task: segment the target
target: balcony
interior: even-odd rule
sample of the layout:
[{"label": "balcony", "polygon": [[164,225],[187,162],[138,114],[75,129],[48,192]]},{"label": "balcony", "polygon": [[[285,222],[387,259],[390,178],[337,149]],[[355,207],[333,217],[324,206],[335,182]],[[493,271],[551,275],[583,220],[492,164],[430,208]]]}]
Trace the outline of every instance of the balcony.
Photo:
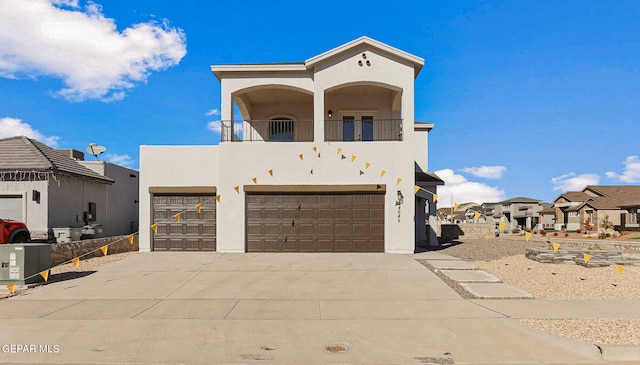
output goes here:
[{"label": "balcony", "polygon": [[[221,142],[237,142],[244,141],[253,142],[257,141],[264,142],[312,142],[314,138],[313,121],[305,120],[292,120],[283,119],[279,120],[265,120],[227,121],[221,121]],[[403,126],[402,119],[379,119],[367,118],[357,119],[346,117],[341,120],[324,120],[325,141],[403,141]]]},{"label": "balcony", "polygon": [[345,117],[341,120],[324,120],[325,141],[402,141],[403,135],[403,130],[402,119],[379,119],[367,118],[357,119]]},{"label": "balcony", "polygon": [[248,120],[246,121],[222,121],[221,126],[221,142],[255,141],[268,142],[309,142],[313,141],[313,121],[287,120]]}]

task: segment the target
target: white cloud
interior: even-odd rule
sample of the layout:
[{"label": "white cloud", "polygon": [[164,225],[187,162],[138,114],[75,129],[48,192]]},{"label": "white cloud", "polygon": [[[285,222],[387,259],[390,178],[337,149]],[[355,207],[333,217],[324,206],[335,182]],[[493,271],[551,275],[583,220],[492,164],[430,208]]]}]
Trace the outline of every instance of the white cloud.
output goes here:
[{"label": "white cloud", "polygon": [[623,163],[625,166],[624,170],[622,174],[618,174],[614,172],[607,172],[606,175],[608,177],[615,180],[628,183],[636,183],[640,182],[640,159],[638,155],[633,155],[627,157]]},{"label": "white cloud", "polygon": [[39,131],[34,129],[28,124],[19,119],[7,117],[0,118],[0,138],[5,138],[17,136],[25,136],[29,138],[34,139],[47,145],[54,148],[57,147],[60,137],[56,136],[44,136]]},{"label": "white cloud", "polygon": [[221,133],[221,125],[222,125],[221,121],[211,121],[207,123],[207,128],[212,131],[219,134]]},{"label": "white cloud", "polygon": [[134,161],[129,155],[125,154],[118,154],[106,153],[103,157],[104,160],[111,163],[122,166],[126,167],[130,167],[134,165]]},{"label": "white cloud", "polygon": [[474,167],[464,168],[460,170],[464,172],[475,176],[490,179],[502,179],[502,174],[506,171],[506,167],[502,166],[483,166],[478,167]]},{"label": "white cloud", "polygon": [[[505,200],[505,192],[496,187],[493,187],[483,183],[468,181],[464,176],[457,174],[452,169],[442,169],[434,172],[445,181],[445,186],[438,186],[439,205],[444,206],[451,206],[451,203],[460,203],[473,202],[477,203],[496,202]],[[453,193],[453,202],[451,202],[451,196]]]},{"label": "white cloud", "polygon": [[0,8],[0,77],[11,78],[34,78],[38,76],[61,78],[66,86],[57,93],[66,99],[76,101],[95,99],[106,101],[122,99],[127,91],[139,83],[144,83],[152,71],[162,70],[178,64],[186,53],[186,40],[182,29],[170,27],[166,21],[162,23],[152,22],[134,24],[119,32],[114,20],[104,16],[100,5],[89,1],[84,8],[79,8],[77,0],[31,0],[26,1],[2,1]]},{"label": "white cloud", "polygon": [[598,185],[600,179],[599,175],[595,174],[584,174],[578,175],[573,172],[568,173],[551,179],[552,184],[554,185],[553,190],[558,190],[563,192],[570,191],[581,191],[588,185]]},{"label": "white cloud", "polygon": [[208,116],[216,116],[220,115],[220,110],[216,108],[214,108],[210,110],[205,114]]}]

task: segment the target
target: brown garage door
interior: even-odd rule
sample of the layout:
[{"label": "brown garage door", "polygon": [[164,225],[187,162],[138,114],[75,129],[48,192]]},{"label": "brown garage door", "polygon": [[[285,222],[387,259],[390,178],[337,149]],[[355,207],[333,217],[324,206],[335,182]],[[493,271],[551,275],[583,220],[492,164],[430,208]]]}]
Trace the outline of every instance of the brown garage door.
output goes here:
[{"label": "brown garage door", "polygon": [[[153,221],[158,224],[157,231],[153,236],[153,251],[216,251],[215,195],[203,195],[163,194],[153,196]],[[206,203],[202,204],[200,213],[195,209],[196,205],[206,201]],[[179,222],[174,218],[177,213],[181,213]]]},{"label": "brown garage door", "polygon": [[384,252],[384,195],[372,193],[326,194],[247,194],[247,252]]}]

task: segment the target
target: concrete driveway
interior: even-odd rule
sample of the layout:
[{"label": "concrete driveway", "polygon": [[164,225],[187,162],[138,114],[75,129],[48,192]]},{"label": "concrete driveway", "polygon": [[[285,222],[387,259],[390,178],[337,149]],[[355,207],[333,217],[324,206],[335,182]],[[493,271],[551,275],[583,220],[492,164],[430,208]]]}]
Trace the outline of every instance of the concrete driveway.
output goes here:
[{"label": "concrete driveway", "polygon": [[356,363],[509,364],[516,363],[571,364],[604,362],[595,346],[550,335],[529,328],[499,312],[486,308],[481,301],[464,300],[410,255],[371,254],[256,254],[189,253],[142,253],[110,265],[84,277],[46,285],[27,294],[0,301],[0,329],[0,363],[159,363]]}]

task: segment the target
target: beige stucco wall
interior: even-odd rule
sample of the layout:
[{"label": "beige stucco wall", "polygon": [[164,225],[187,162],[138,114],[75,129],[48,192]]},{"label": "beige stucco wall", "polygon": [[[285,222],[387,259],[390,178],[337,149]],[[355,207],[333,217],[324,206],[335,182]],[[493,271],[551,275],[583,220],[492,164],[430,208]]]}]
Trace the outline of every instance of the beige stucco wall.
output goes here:
[{"label": "beige stucco wall", "polygon": [[137,201],[139,200],[139,172],[128,168],[102,161],[77,161],[81,164],[97,172],[114,180],[114,184],[110,185],[106,185],[104,213],[103,219],[102,236],[112,236],[132,233],[136,228],[139,214]]},{"label": "beige stucco wall", "polygon": [[144,146],[140,146],[140,164],[141,168],[140,175],[139,195],[140,214],[139,218],[140,226],[140,252],[147,252],[151,251],[151,196],[149,192],[149,187],[184,187],[205,186],[214,187],[218,185],[219,175],[232,174],[238,169],[233,166],[225,171],[219,169],[218,161],[219,155],[218,146]]}]

